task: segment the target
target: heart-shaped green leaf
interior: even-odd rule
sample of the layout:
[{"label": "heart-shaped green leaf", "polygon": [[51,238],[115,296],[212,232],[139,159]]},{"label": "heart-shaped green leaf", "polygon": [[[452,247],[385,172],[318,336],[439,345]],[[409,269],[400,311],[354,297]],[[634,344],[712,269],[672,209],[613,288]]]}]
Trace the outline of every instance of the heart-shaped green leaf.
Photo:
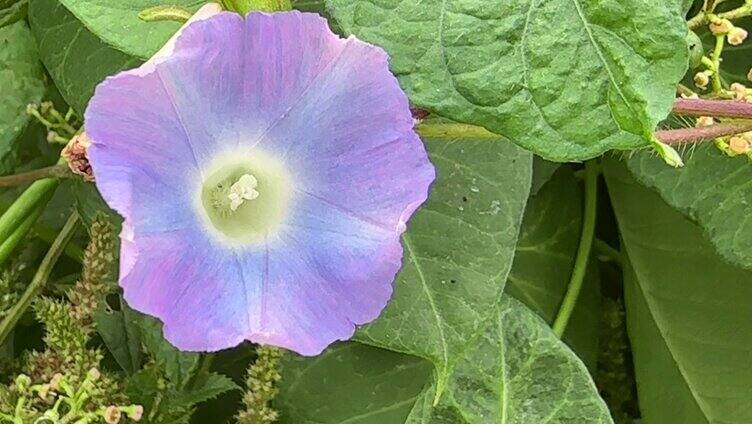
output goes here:
[{"label": "heart-shaped green leaf", "polygon": [[621,231],[624,247],[631,263],[625,271],[627,321],[633,354],[642,420],[645,424],[681,423],[692,424],[752,422],[752,368],[748,365],[752,352],[752,272],[727,263],[718,255],[702,229],[665,203],[658,194],[638,184],[621,163],[609,161],[604,169]]},{"label": "heart-shaped green leaf", "polygon": [[612,423],[609,413],[584,365],[568,347],[558,339],[545,322],[522,304],[507,296],[488,324],[485,334],[470,346],[456,366],[445,394],[437,406],[432,405],[435,387],[431,386],[417,402],[406,423],[414,424],[558,423],[567,422],[586,424],[595,423]]},{"label": "heart-shaped green leaf", "polygon": [[433,139],[426,142],[430,157],[437,169],[437,180],[433,185],[430,199],[411,220],[404,238],[404,265],[396,280],[393,298],[379,319],[359,331],[355,339],[368,344],[429,359],[437,367],[440,392],[458,357],[484,329],[484,323],[492,314],[501,297],[508,272],[511,267],[520,224],[530,186],[532,156],[510,142]]},{"label": "heart-shaped green leaf", "polygon": [[18,138],[31,118],[26,112],[27,104],[40,102],[45,90],[43,75],[43,70],[39,61],[39,55],[31,34],[25,22],[20,21],[11,25],[0,28],[0,172],[5,173],[12,170],[14,166],[13,153]]},{"label": "heart-shaped green leaf", "polygon": [[693,220],[705,231],[710,240],[722,257],[744,268],[752,269],[752,217],[749,213],[749,208],[752,203],[752,166],[746,156],[731,158],[709,143],[696,147],[688,157],[684,168],[676,169],[668,167],[659,159],[647,152],[640,152],[632,156],[627,162],[630,171],[644,185],[655,190],[667,203]]},{"label": "heart-shaped green leaf", "polygon": [[[65,100],[82,116],[95,87],[106,77],[119,71],[137,66],[140,60],[112,48],[105,44],[91,32],[57,0],[31,0],[29,8],[29,18],[32,30],[39,46],[41,58]],[[108,2],[113,5],[121,4],[118,2]]]},{"label": "heart-shaped green leaf", "polygon": [[331,13],[346,32],[383,47],[391,54],[391,67],[415,104],[454,120],[483,126],[550,160],[567,161],[592,158],[610,149],[628,149],[648,145],[647,137],[671,110],[677,84],[687,70],[688,50],[685,39],[687,28],[682,9],[678,1],[632,0],[612,1],[542,0],[326,0]]}]

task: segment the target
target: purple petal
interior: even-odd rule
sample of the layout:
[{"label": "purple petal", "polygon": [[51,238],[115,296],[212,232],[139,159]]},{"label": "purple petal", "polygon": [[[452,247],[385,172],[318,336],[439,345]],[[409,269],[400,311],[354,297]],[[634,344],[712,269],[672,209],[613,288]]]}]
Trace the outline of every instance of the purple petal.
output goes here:
[{"label": "purple petal", "polygon": [[[86,113],[86,131],[93,140],[90,157],[98,186],[107,202],[124,216],[120,283],[131,306],[163,320],[166,337],[182,350],[215,350],[236,345],[245,339],[284,347],[305,354],[317,354],[333,341],[350,338],[357,327],[376,318],[389,299],[402,256],[400,237],[411,214],[424,202],[435,172],[415,131],[407,99],[389,70],[384,51],[353,38],[341,39],[330,31],[324,19],[316,15],[293,12],[250,15],[245,19],[226,12],[188,26],[177,39],[172,55],[109,79],[99,86]],[[256,148],[282,162],[292,176],[293,198],[279,230],[266,235],[263,242],[233,247],[214,239],[197,209],[196,196],[214,158],[228,152],[253,155]]]}]

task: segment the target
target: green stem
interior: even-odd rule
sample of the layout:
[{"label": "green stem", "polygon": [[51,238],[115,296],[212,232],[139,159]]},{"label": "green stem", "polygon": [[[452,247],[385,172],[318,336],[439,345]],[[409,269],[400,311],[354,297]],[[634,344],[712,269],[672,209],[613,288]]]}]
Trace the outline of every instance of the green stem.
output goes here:
[{"label": "green stem", "polygon": [[[38,223],[32,228],[32,232],[41,240],[49,244],[53,243],[56,237],[56,233],[55,230],[40,223]],[[83,263],[84,257],[84,249],[73,241],[66,246],[64,252],[65,256],[81,264]]]},{"label": "green stem", "polygon": [[73,175],[68,166],[66,165],[54,165],[48,167],[12,175],[0,176],[0,187],[8,187],[20,185],[36,181],[44,178],[57,177],[65,177]]},{"label": "green stem", "polygon": [[59,179],[55,178],[48,178],[39,180],[30,185],[0,217],[0,243],[4,243],[5,240],[9,238],[16,229],[34,209],[43,204],[51,197],[51,194],[59,184]]},{"label": "green stem", "polygon": [[16,199],[12,205],[0,216],[0,265],[6,262],[7,259],[20,242],[26,235],[36,221],[46,205],[52,197],[55,189],[59,185],[59,180],[54,178],[50,178],[37,181],[34,183]]},{"label": "green stem", "polygon": [[723,93],[723,88],[721,83],[720,68],[720,63],[721,57],[725,43],[725,35],[717,35],[716,40],[715,47],[711,57],[713,65],[713,70],[714,70],[712,79],[713,85],[713,92],[716,94]]},{"label": "green stem", "polygon": [[593,242],[595,230],[596,218],[598,168],[596,161],[592,160],[585,163],[585,194],[584,215],[579,246],[576,255],[574,267],[568,287],[556,318],[552,327],[555,334],[561,338],[564,333],[575,306],[583,285]]},{"label": "green stem", "polygon": [[690,29],[694,29],[698,28],[704,24],[707,24],[707,17],[704,11],[701,11],[687,22],[687,24]]},{"label": "green stem", "polygon": [[73,236],[79,219],[78,215],[74,212],[67,220],[60,233],[45,256],[31,282],[17,303],[8,311],[6,316],[0,323],[0,345],[4,342],[21,317],[26,311],[32,302],[45,286],[51,273],[52,269],[63,251],[65,246]]},{"label": "green stem", "polygon": [[[752,4],[746,4],[735,9],[729,11],[716,14],[718,18],[731,20],[731,21],[752,15]],[[689,29],[695,29],[705,25],[709,24],[709,16],[712,11],[701,11],[687,22]]]},{"label": "green stem", "polygon": [[[40,222],[35,222],[29,232],[33,233],[36,237],[50,245],[53,243],[58,233],[56,230]],[[83,263],[84,255],[84,249],[79,245],[72,241],[65,247],[64,254],[71,259],[79,263]],[[0,265],[2,265],[7,258],[0,253]],[[7,204],[3,204],[1,208],[7,209]],[[43,212],[43,208],[40,208],[41,212]],[[0,252],[3,250],[0,246]]]},{"label": "green stem", "polygon": [[44,209],[43,207],[37,207],[26,217],[11,235],[0,244],[0,266],[2,266],[8,258],[32,228]]},{"label": "green stem", "polygon": [[187,22],[191,18],[192,14],[190,10],[174,5],[160,5],[142,10],[138,13],[138,17],[142,20],[147,22],[164,21],[173,21],[183,23]]},{"label": "green stem", "polygon": [[621,252],[616,249],[612,247],[604,241],[600,239],[596,238],[593,242],[593,248],[597,256],[604,259],[604,260],[613,262],[621,265],[622,261]]},{"label": "green stem", "polygon": [[292,9],[291,0],[222,0],[221,5],[227,10],[231,10],[242,14],[246,14],[253,11],[268,12],[286,11]]},{"label": "green stem", "polygon": [[417,127],[417,131],[422,137],[431,138],[455,138],[464,139],[462,138],[481,140],[497,140],[503,137],[491,132],[482,127],[468,124],[454,123],[422,123]]}]

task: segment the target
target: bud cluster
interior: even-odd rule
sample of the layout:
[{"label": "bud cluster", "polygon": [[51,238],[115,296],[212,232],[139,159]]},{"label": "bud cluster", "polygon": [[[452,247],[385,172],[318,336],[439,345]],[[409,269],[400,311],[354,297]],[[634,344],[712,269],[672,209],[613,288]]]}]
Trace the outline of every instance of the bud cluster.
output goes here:
[{"label": "bud cluster", "polygon": [[257,349],[258,357],[249,368],[246,383],[247,389],[243,397],[245,409],[239,413],[237,420],[238,424],[269,424],[278,420],[278,412],[273,409],[270,404],[278,392],[277,384],[281,378],[279,371],[279,364],[282,352],[280,349],[268,346],[262,346]]},{"label": "bud cluster", "polygon": [[47,128],[48,132],[47,140],[51,143],[59,143],[64,144],[79,131],[75,128],[80,125],[71,108],[69,108],[65,115],[56,110],[52,102],[47,101],[40,104],[31,104],[27,105],[26,112]]}]

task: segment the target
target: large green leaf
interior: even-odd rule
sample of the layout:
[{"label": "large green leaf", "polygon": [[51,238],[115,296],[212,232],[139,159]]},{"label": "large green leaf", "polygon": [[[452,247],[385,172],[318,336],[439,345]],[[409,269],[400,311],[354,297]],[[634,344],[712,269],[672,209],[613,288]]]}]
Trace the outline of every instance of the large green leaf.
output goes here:
[{"label": "large green leaf", "polygon": [[456,359],[483,330],[484,324],[498,303],[512,262],[520,224],[530,185],[532,156],[512,143],[481,141],[436,139],[427,141],[429,154],[438,174],[430,199],[410,221],[408,230],[403,238],[404,252],[404,265],[396,280],[393,298],[379,319],[356,333],[357,340],[380,347],[429,359],[437,366],[440,391]]},{"label": "large green leaf", "polygon": [[128,307],[122,298],[118,296],[120,310],[109,310],[105,308],[101,308],[95,313],[94,318],[98,332],[102,338],[103,342],[118,364],[129,375],[136,373],[140,369],[142,360],[142,337],[138,314]]},{"label": "large green leaf", "polygon": [[168,4],[195,11],[208,0],[173,0],[166,2],[159,0],[58,0],[64,5],[97,37],[105,43],[126,54],[143,59],[147,59],[157,52],[180,27],[181,23],[169,21],[149,22],[141,20],[138,15],[143,10],[157,6]]},{"label": "large green leaf", "polygon": [[143,344],[159,366],[163,368],[166,375],[172,384],[179,389],[183,389],[197,371],[201,354],[194,352],[184,352],[177,349],[164,338],[162,329],[163,325],[160,321],[150,316],[133,311],[133,314],[137,315],[136,322],[140,329]]},{"label": "large green leaf", "polygon": [[[645,424],[684,423],[752,423],[752,367],[748,366],[752,353],[752,272],[727,263],[716,252],[701,228],[670,207],[654,192],[638,184],[621,163],[609,161],[604,169],[619,223],[624,246],[632,265],[625,273],[628,330],[632,344],[641,412]],[[716,178],[715,174],[707,174],[706,179]]]},{"label": "large green leaf", "polygon": [[281,422],[291,424],[337,423],[360,424],[404,423],[415,401],[430,378],[432,367],[430,363],[422,359],[356,343],[343,343],[332,346],[317,358],[306,358],[291,354],[285,356],[282,363],[282,378],[279,396],[274,405],[281,414]]},{"label": "large green leaf", "polygon": [[22,19],[26,16],[28,4],[28,0],[0,0],[0,28],[10,25]]},{"label": "large green leaf", "polygon": [[[108,46],[95,36],[62,5],[56,0],[31,0],[29,7],[29,18],[32,30],[38,44],[42,60],[66,101],[81,115],[94,91],[95,86],[107,76],[138,65],[141,61]],[[122,4],[119,2],[109,2],[113,5]]]},{"label": "large green leaf", "polygon": [[544,160],[538,156],[534,156],[533,161],[533,170],[530,194],[532,196],[536,194],[552,177],[561,164]]},{"label": "large green leaf", "polygon": [[[504,292],[519,299],[551,325],[554,321],[569,283],[580,238],[583,209],[582,190],[571,169],[565,166],[560,168],[546,184],[528,201],[512,268]],[[600,311],[600,287],[595,268],[591,268],[584,287],[563,338],[592,370],[597,361]]]},{"label": "large green leaf", "polygon": [[485,334],[470,347],[456,366],[446,393],[437,407],[432,405],[434,387],[429,388],[417,402],[407,422],[411,424],[471,424],[504,423],[526,424],[535,423],[612,423],[609,413],[584,365],[570,349],[566,347],[540,318],[516,300],[506,297],[488,324]]},{"label": "large green leaf", "polygon": [[0,28],[0,172],[5,173],[12,169],[13,163],[15,142],[26,126],[30,118],[26,111],[26,106],[30,103],[37,103],[41,100],[45,90],[42,67],[39,61],[38,53],[29,29],[24,22],[17,22],[11,25]]},{"label": "large green leaf", "polygon": [[671,110],[676,85],[687,69],[688,50],[685,40],[687,29],[681,8],[677,1],[634,0],[610,1],[556,0],[327,0],[330,11],[344,30],[383,47],[390,53],[392,68],[415,104],[457,121],[481,125],[550,160],[563,161],[592,158],[610,149],[626,149],[647,145],[645,138]]},{"label": "large green leaf", "polygon": [[628,160],[628,167],[639,181],[649,187],[655,189],[668,204],[681,211],[697,223],[704,230],[719,253],[728,260],[745,268],[752,269],[752,215],[748,214],[752,199],[752,166],[745,156],[730,158],[721,152],[711,144],[704,144],[695,148],[685,162],[685,167],[680,169],[667,168],[661,160],[646,152],[636,154]]}]

